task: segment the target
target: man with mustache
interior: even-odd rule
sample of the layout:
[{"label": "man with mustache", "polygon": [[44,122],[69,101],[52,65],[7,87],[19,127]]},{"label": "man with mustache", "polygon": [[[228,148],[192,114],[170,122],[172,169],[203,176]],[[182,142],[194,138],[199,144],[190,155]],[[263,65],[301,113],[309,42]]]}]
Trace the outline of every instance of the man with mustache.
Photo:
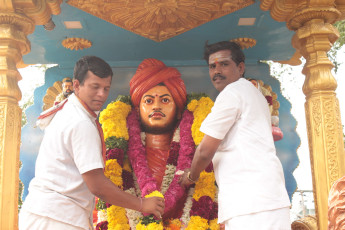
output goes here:
[{"label": "man with mustache", "polygon": [[164,206],[164,200],[158,197],[140,198],[124,192],[105,176],[103,158],[106,150],[103,140],[103,133],[97,119],[98,114],[106,100],[108,96],[112,80],[113,73],[111,68],[103,59],[93,56],[84,56],[76,64],[74,70],[74,93],[56,107],[47,111],[39,117],[38,127],[45,129],[45,134],[41,144],[36,163],[35,176],[29,184],[29,193],[22,207],[19,220],[19,230],[40,230],[55,229],[60,230],[93,230],[92,211],[95,205],[95,195],[108,203],[131,209],[154,214],[157,218],[163,214]]},{"label": "man with mustache", "polygon": [[71,78],[67,77],[62,80],[62,91],[56,98],[54,102],[54,106],[55,105],[66,99],[67,97],[73,93],[73,83]]},{"label": "man with mustache", "polygon": [[184,83],[178,70],[171,67],[166,67],[164,63],[156,59],[145,59],[139,66],[137,71],[130,82],[130,93],[132,104],[138,110],[142,130],[145,134],[145,145],[148,164],[153,176],[156,180],[159,188],[162,182],[165,171],[166,163],[169,153],[170,146],[177,123],[181,116],[186,103],[186,99],[187,95]]},{"label": "man with mustache", "polygon": [[245,57],[239,45],[233,42],[225,41],[205,46],[204,57],[209,67],[209,74],[214,87],[220,92],[210,113],[203,122],[200,129],[205,135],[195,153],[190,169],[185,170],[180,181],[182,185],[187,186],[195,183],[198,179],[201,172],[213,161],[216,180],[219,187],[218,200],[219,204],[218,215],[218,222],[225,222],[225,230],[277,230],[286,230],[291,229],[289,214],[290,201],[286,190],[282,166],[277,156],[272,135],[271,116],[266,99],[258,89],[250,82],[243,78],[245,70]]}]

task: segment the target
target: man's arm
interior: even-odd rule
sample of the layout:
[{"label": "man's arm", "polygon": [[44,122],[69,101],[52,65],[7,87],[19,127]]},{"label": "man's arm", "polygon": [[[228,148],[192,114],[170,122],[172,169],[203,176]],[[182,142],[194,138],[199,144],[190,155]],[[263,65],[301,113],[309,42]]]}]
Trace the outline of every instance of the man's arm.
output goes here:
[{"label": "man's arm", "polygon": [[[184,186],[187,186],[194,183],[191,181],[197,181],[199,177],[201,172],[210,164],[222,140],[217,139],[207,135],[206,134],[197,148],[192,162],[190,170],[186,170],[184,174],[182,175],[180,180],[180,184]],[[189,174],[188,176],[188,172],[190,172]]]},{"label": "man's arm", "polygon": [[108,203],[118,206],[135,210],[146,213],[151,213],[160,218],[164,211],[164,199],[157,197],[147,198],[141,199],[134,196],[125,192],[120,189],[107,178],[104,174],[103,169],[95,169],[82,174],[82,176],[88,187],[91,192],[96,196],[100,198]]}]

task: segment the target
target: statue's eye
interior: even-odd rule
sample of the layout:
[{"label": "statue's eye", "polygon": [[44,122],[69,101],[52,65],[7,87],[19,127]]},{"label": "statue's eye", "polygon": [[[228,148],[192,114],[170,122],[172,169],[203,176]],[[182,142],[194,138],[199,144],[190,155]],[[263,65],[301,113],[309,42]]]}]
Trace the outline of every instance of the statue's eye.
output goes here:
[{"label": "statue's eye", "polygon": [[152,104],[153,102],[153,100],[151,99],[146,99],[145,102],[147,104]]},{"label": "statue's eye", "polygon": [[167,103],[171,101],[167,98],[163,98],[162,101],[163,103]]}]

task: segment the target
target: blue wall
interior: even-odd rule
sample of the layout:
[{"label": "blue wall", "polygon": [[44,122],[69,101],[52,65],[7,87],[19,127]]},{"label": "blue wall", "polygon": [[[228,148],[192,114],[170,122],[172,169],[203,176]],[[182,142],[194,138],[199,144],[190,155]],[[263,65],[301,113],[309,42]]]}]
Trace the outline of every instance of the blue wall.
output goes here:
[{"label": "blue wall", "polygon": [[[299,162],[296,151],[301,142],[296,132],[296,121],[291,114],[291,104],[282,96],[279,81],[269,75],[269,69],[268,65],[261,63],[250,63],[246,65],[246,77],[263,80],[265,84],[271,85],[272,89],[278,96],[278,100],[280,103],[279,115],[280,121],[280,127],[284,134],[284,138],[276,143],[277,154],[283,165],[287,190],[291,199],[293,193],[296,189],[297,185],[292,173],[297,166]],[[22,129],[22,143],[20,153],[20,159],[23,164],[20,173],[20,178],[24,184],[23,201],[28,193],[28,185],[34,174],[35,163],[41,141],[44,133],[38,128],[34,126],[37,118],[42,111],[43,104],[42,100],[48,88],[52,86],[55,81],[61,80],[66,77],[72,77],[73,73],[73,69],[56,66],[46,70],[45,80],[45,84],[35,90],[34,97],[34,104],[25,111],[28,122]],[[207,93],[214,100],[218,93],[213,87],[208,74],[208,70],[207,66],[175,66],[182,73],[182,78],[185,82],[188,93],[195,92],[202,92]],[[129,95],[129,82],[137,69],[134,67],[113,67],[114,75],[111,87],[111,92],[107,101],[106,105],[116,98],[119,95]],[[170,66],[169,62],[164,62]]]}]

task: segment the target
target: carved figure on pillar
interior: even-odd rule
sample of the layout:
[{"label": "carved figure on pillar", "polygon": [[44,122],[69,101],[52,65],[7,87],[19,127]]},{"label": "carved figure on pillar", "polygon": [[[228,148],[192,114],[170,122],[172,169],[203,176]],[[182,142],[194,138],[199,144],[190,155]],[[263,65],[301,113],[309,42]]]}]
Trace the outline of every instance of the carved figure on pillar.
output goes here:
[{"label": "carved figure on pillar", "polygon": [[345,194],[345,176],[342,177],[333,184],[329,194],[328,207],[329,205],[328,212],[328,229],[331,230],[345,229],[345,202],[344,198]]},{"label": "carved figure on pillar", "polygon": [[277,96],[272,90],[271,86],[264,85],[263,81],[251,78],[250,78],[246,80],[248,80],[264,95],[268,103],[271,115],[272,130],[272,134],[274,139],[274,141],[278,141],[282,139],[283,137],[283,133],[281,129],[279,127],[279,114],[278,110],[279,106],[280,106],[278,101],[277,100]]},{"label": "carved figure on pillar", "polygon": [[121,96],[114,102],[108,105],[106,109],[100,113],[100,117],[107,147],[107,158],[105,172],[112,181],[125,191],[141,197],[156,196],[165,197],[165,209],[162,222],[157,221],[139,212],[128,210],[98,201],[98,224],[96,229],[111,229],[115,228],[122,229],[140,229],[145,226],[151,229],[178,229],[182,228],[193,229],[218,229],[217,218],[217,208],[216,195],[217,191],[212,164],[202,173],[201,178],[195,186],[186,189],[178,183],[182,170],[190,166],[196,148],[204,135],[198,130],[202,121],[210,111],[213,104],[212,100],[204,95],[187,95],[185,85],[178,70],[167,66],[161,61],[154,59],[146,59],[139,66],[130,83],[130,98]]},{"label": "carved figure on pillar", "polygon": [[70,95],[73,93],[73,83],[71,78],[67,77],[62,80],[62,91],[58,96],[57,94],[56,98],[54,102],[54,106],[55,105],[66,99]]}]

